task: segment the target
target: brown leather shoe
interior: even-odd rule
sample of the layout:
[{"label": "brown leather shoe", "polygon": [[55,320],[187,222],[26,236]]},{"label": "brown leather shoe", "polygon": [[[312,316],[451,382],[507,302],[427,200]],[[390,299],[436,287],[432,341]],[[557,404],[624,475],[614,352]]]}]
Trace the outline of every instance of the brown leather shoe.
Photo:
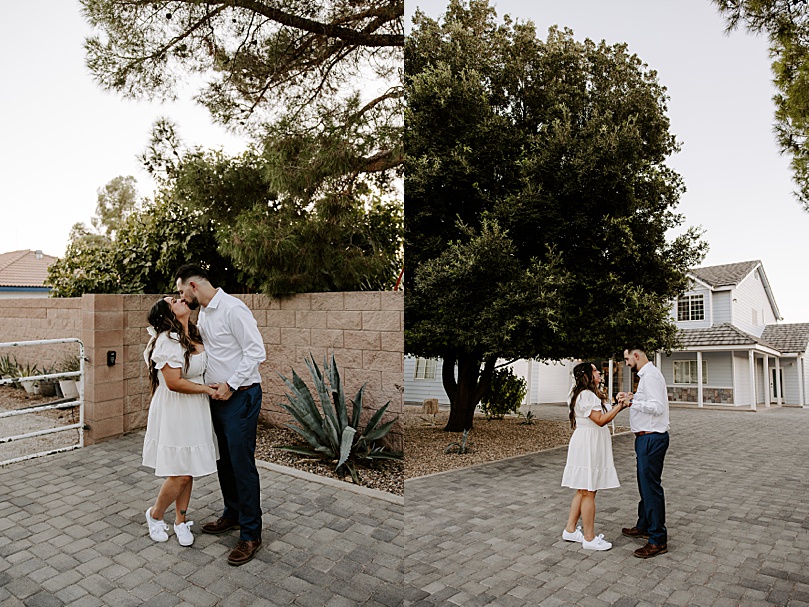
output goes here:
[{"label": "brown leather shoe", "polygon": [[655,557],[656,556],[667,552],[667,544],[656,545],[658,544],[647,543],[647,544],[633,552],[634,556],[643,559]]},{"label": "brown leather shoe", "polygon": [[228,562],[230,565],[239,566],[248,562],[253,559],[253,558],[260,548],[262,544],[261,539],[250,541],[240,539],[235,548],[233,549],[228,558]]},{"label": "brown leather shoe", "polygon": [[639,529],[636,527],[622,529],[622,534],[627,537],[638,539],[647,539],[648,541],[649,536],[647,532]]},{"label": "brown leather shoe", "polygon": [[239,529],[238,521],[222,518],[221,517],[214,522],[210,522],[202,525],[202,532],[209,534],[220,534],[233,529]]}]

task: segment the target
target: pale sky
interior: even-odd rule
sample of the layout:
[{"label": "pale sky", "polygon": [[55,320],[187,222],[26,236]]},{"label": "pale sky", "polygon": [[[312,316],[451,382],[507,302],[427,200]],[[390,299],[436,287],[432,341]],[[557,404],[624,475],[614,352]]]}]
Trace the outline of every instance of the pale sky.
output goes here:
[{"label": "pale sky", "polygon": [[0,209],[2,216],[0,235],[0,253],[22,249],[41,250],[50,255],[63,256],[71,226],[79,220],[89,225],[97,204],[97,190],[118,175],[134,175],[142,196],[152,196],[154,186],[136,158],[146,148],[154,121],[161,116],[168,116],[177,124],[181,138],[190,146],[198,144],[235,153],[245,149],[244,141],[211,123],[207,110],[191,102],[192,91],[186,92],[184,101],[167,105],[126,100],[115,94],[102,91],[93,81],[84,63],[83,41],[91,31],[80,14],[80,6],[76,0],[45,0],[40,2],[6,2],[0,10],[0,55],[6,56],[0,108]]},{"label": "pale sky", "polygon": [[[500,0],[493,3],[500,18],[505,14],[535,23],[539,37],[545,39],[549,25],[572,28],[576,38],[628,43],[629,49],[658,73],[659,81],[668,88],[671,129],[682,145],[682,151],[669,159],[669,165],[682,175],[687,189],[677,210],[685,216],[685,225],[703,226],[710,250],[702,265],[713,265],[761,259],[784,322],[809,322],[809,287],[805,265],[809,224],[809,216],[795,200],[788,157],[780,156],[772,130],[773,112],[771,74],[766,39],[738,31],[725,35],[723,20],[709,0]],[[406,13],[409,22],[416,7],[433,18],[444,15],[446,0],[407,0]]]},{"label": "pale sky", "polygon": [[[703,225],[711,248],[704,265],[761,259],[785,322],[809,322],[809,288],[802,268],[809,217],[795,201],[787,157],[780,156],[772,133],[773,93],[766,40],[741,32],[724,35],[724,23],[709,0],[498,0],[497,13],[534,21],[542,38],[551,24],[571,27],[577,37],[628,43],[630,50],[657,71],[670,96],[669,107],[672,129],[684,147],[669,163],[683,175],[687,189],[679,207],[689,225]],[[0,172],[0,253],[20,249],[41,249],[49,255],[63,255],[70,227],[79,220],[88,223],[96,207],[97,190],[117,175],[135,175],[142,196],[152,195],[152,185],[136,159],[146,146],[153,121],[164,114],[177,123],[185,143],[239,152],[245,142],[211,123],[206,111],[189,100],[167,106],[125,100],[96,86],[84,65],[83,39],[90,32],[74,0],[47,0],[35,3],[6,3],[0,11],[0,51],[6,58],[0,106]],[[407,0],[406,13],[409,19],[417,6],[431,16],[443,15],[446,0]]]}]

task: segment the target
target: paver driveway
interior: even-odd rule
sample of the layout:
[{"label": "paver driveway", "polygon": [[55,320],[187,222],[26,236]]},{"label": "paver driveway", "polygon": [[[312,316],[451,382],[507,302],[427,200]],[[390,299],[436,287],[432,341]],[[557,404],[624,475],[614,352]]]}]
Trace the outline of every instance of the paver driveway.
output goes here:
[{"label": "paver driveway", "polygon": [[[218,536],[203,535],[199,530],[202,523],[218,514],[222,502],[215,475],[196,481],[189,516],[196,522],[194,547],[182,549],[171,531],[168,543],[154,544],[147,534],[142,514],[155,497],[160,482],[149,469],[139,467],[143,435],[138,433],[80,450],[16,464],[0,469],[0,607],[21,606],[195,606],[297,605],[314,607],[395,606],[402,604],[402,506],[260,468],[264,516],[263,547],[254,560],[240,567],[229,567],[225,558],[238,539],[238,531]],[[165,518],[173,521],[173,510]]]},{"label": "paver driveway", "polygon": [[[643,543],[620,536],[621,527],[635,524],[638,500],[632,434],[614,437],[615,461],[622,487],[598,492],[596,530],[615,545],[609,552],[590,552],[560,539],[573,490],[559,487],[566,456],[566,448],[405,482],[405,605],[515,606],[532,605],[622,606],[673,605],[722,606],[809,605],[809,410],[783,408],[759,413],[726,412],[671,409],[671,441],[662,478],[667,500],[668,553],[648,560],[633,558],[632,551]],[[564,416],[564,408],[540,408],[539,415]],[[618,424],[628,421],[619,415]]]}]

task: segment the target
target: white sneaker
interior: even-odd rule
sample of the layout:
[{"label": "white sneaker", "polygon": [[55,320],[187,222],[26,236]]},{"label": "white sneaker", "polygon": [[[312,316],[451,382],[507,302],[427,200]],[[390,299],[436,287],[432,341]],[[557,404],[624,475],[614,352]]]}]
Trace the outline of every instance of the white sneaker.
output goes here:
[{"label": "white sneaker", "polygon": [[603,539],[603,534],[596,536],[592,541],[582,540],[582,546],[584,549],[593,550],[603,551],[608,550],[612,548],[612,544],[608,542]]},{"label": "white sneaker", "polygon": [[566,541],[573,542],[583,542],[584,538],[583,534],[581,530],[581,526],[577,526],[575,531],[571,533],[563,529],[562,539]]},{"label": "white sneaker", "polygon": [[168,540],[168,527],[163,520],[155,520],[150,516],[151,506],[145,513],[150,536],[153,541],[160,542],[164,542]]},{"label": "white sneaker", "polygon": [[194,538],[190,528],[194,524],[192,520],[187,522],[178,524],[174,524],[174,530],[177,537],[178,541],[181,546],[190,546],[194,543]]}]

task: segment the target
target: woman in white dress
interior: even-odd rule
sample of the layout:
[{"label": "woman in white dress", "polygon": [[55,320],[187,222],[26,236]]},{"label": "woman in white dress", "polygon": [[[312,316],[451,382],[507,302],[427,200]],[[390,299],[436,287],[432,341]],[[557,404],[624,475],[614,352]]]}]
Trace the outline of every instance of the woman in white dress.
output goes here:
[{"label": "woman in white dress", "polygon": [[[567,525],[563,533],[563,540],[581,542],[584,549],[597,550],[609,550],[613,544],[604,540],[603,535],[595,536],[595,499],[597,490],[620,487],[613,461],[611,434],[606,426],[625,405],[619,404],[613,408],[609,404],[607,395],[600,389],[601,373],[591,362],[577,364],[573,371],[574,383],[570,397],[570,419],[574,432],[570,440],[567,461],[561,485],[577,490],[571,503]],[[582,521],[582,527],[575,527],[580,517]]]},{"label": "woman in white dress", "polygon": [[148,366],[152,396],[143,448],[143,465],[154,469],[157,476],[166,478],[153,505],[145,514],[150,537],[159,543],[168,539],[168,527],[163,520],[164,513],[171,504],[175,504],[174,530],[181,545],[190,547],[194,538],[189,528],[194,524],[186,518],[194,478],[216,472],[218,455],[208,396],[215,392],[214,388],[204,384],[203,374],[206,367],[206,355],[198,329],[193,323],[189,322],[190,310],[184,301],[167,296],[154,304],[148,315],[150,340],[143,355]]}]

